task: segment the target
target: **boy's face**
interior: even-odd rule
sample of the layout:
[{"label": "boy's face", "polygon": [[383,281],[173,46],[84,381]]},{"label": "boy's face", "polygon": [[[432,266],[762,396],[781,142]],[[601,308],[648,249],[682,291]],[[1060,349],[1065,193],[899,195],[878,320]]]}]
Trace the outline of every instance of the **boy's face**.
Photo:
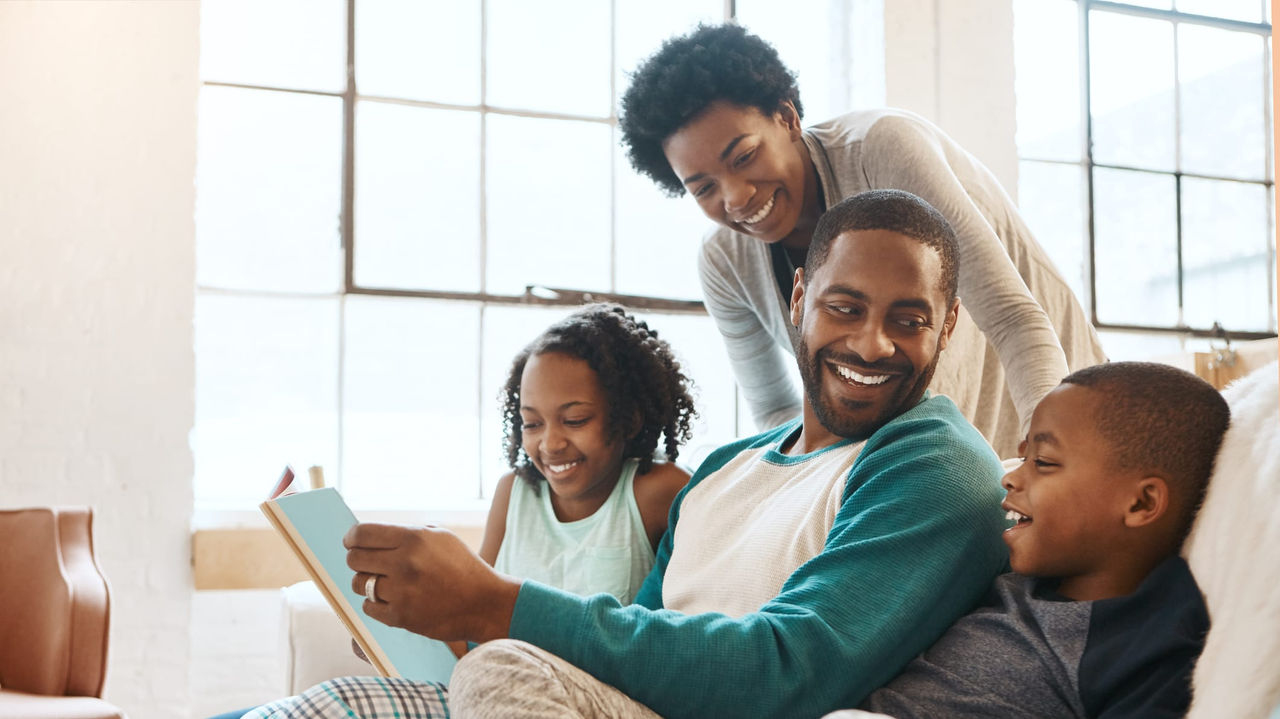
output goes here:
[{"label": "boy's face", "polygon": [[1110,467],[1111,447],[1094,431],[1097,396],[1093,389],[1065,383],[1048,394],[1038,405],[1032,417],[1030,431],[1019,449],[1024,462],[1004,477],[1003,484],[1008,493],[1002,505],[1018,523],[1002,535],[1010,551],[1011,569],[1023,575],[1062,579],[1057,591],[1068,597],[1081,598],[1126,558],[1126,541],[1121,535],[1126,507],[1131,500],[1129,475]]}]

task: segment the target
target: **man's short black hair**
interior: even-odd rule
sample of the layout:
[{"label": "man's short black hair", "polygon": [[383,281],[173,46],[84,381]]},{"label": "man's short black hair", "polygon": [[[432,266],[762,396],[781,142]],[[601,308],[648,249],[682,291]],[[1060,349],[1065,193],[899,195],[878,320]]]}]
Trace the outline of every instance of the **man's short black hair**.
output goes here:
[{"label": "man's short black hair", "polygon": [[630,162],[637,171],[649,177],[671,197],[683,196],[685,188],[667,161],[662,146],[663,142],[714,102],[722,100],[744,107],[753,107],[769,117],[789,102],[794,106],[798,117],[803,117],[795,75],[783,64],[774,48],[764,40],[733,24],[700,25],[688,34],[667,39],[658,51],[646,59],[632,75],[630,85],[621,100],[620,129]]},{"label": "man's short black hair", "polygon": [[945,217],[926,201],[911,193],[902,190],[882,189],[863,192],[847,198],[833,206],[820,216],[813,234],[805,259],[805,278],[806,282],[828,258],[832,241],[845,232],[864,230],[887,230],[908,236],[921,242],[938,252],[941,262],[942,287],[948,307],[958,294],[958,246],[955,232]]},{"label": "man's short black hair", "polygon": [[1171,506],[1178,519],[1180,541],[1189,532],[1195,513],[1203,499],[1217,453],[1230,420],[1230,410],[1222,395],[1206,381],[1188,372],[1168,365],[1145,362],[1112,362],[1085,368],[1067,376],[1062,382],[1096,390],[1096,411],[1091,424],[1111,450],[1110,465],[1121,470],[1132,470],[1164,478],[1171,486]]}]

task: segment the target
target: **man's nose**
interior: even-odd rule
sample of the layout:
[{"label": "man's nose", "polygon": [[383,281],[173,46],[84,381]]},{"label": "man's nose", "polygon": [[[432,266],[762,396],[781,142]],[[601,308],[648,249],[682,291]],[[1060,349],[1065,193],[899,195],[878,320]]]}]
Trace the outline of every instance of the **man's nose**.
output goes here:
[{"label": "man's nose", "polygon": [[849,346],[855,352],[867,363],[873,363],[879,360],[892,357],[896,351],[896,347],[879,322],[870,321],[862,323],[860,328],[849,338]]}]

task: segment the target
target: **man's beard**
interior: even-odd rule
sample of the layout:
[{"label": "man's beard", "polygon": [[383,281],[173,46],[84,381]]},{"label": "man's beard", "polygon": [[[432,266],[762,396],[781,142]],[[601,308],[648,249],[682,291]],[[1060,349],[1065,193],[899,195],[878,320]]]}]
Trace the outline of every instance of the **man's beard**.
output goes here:
[{"label": "man's beard", "polygon": [[[914,369],[909,361],[868,363],[856,354],[839,354],[826,348],[818,350],[816,354],[811,354],[802,336],[798,342],[799,367],[805,392],[818,420],[826,430],[837,436],[860,441],[869,437],[886,424],[918,403],[930,383],[941,355],[941,336],[932,359],[922,371],[914,374],[914,381],[902,383],[875,416],[869,419],[860,419],[852,415],[860,407],[838,406],[823,397],[825,362],[830,360],[860,368],[868,374],[875,374],[877,369],[901,372],[905,369]],[[910,379],[911,375],[903,374],[903,378]],[[840,400],[841,404],[848,400]]]}]

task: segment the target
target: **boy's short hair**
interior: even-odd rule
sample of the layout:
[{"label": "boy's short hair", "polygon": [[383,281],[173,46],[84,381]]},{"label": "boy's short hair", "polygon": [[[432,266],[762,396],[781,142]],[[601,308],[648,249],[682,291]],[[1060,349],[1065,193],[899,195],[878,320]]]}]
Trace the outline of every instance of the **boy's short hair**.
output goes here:
[{"label": "boy's short hair", "polygon": [[791,102],[800,118],[804,117],[795,76],[782,62],[774,48],[764,40],[733,24],[709,25],[700,24],[691,33],[666,40],[659,50],[645,60],[632,75],[630,85],[621,99],[619,125],[630,162],[638,172],[649,177],[671,197],[685,194],[685,188],[667,161],[661,145],[713,102],[722,100],[744,107],[754,107],[767,117],[777,112],[785,102]]},{"label": "boy's short hair", "polygon": [[1217,453],[1230,420],[1230,410],[1222,395],[1206,381],[1190,373],[1168,365],[1146,362],[1112,362],[1081,369],[1067,376],[1062,382],[1097,390],[1096,416],[1092,425],[1111,448],[1110,462],[1116,469],[1140,471],[1165,478],[1171,487],[1171,505],[1177,516],[1180,540],[1186,536],[1205,493]]},{"label": "boy's short hair", "polygon": [[909,192],[892,189],[881,189],[862,192],[842,200],[821,215],[814,230],[805,261],[805,281],[824,264],[829,254],[832,241],[842,233],[861,230],[887,230],[913,238],[937,251],[941,261],[942,286],[948,306],[955,299],[958,289],[958,243],[954,230],[944,216],[925,200]]}]

